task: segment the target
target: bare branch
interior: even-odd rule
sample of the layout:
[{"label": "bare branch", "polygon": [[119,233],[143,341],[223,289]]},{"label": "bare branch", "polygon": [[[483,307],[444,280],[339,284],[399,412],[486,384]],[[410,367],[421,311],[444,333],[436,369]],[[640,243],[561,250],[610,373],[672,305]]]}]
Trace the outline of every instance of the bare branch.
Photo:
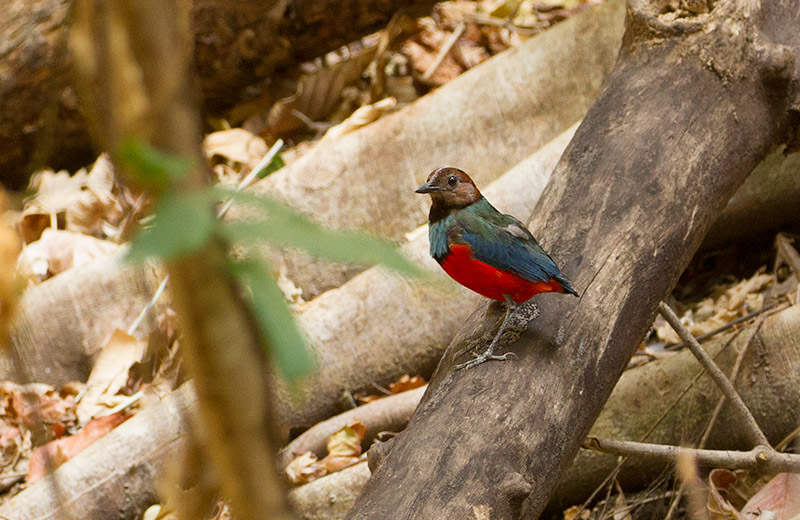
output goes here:
[{"label": "bare branch", "polygon": [[659,305],[659,312],[678,334],[698,360],[706,369],[744,422],[752,442],[757,446],[771,446],[749,410],[738,394],[730,381],[685,327],[671,308],[662,301]]},{"label": "bare branch", "polygon": [[700,466],[734,469],[746,469],[765,474],[785,472],[800,473],[800,455],[781,453],[764,446],[758,446],[748,452],[717,450],[694,449],[674,446],[595,438],[591,437],[586,439],[583,444],[584,448],[608,454],[650,459],[667,462],[676,462],[680,456],[692,456]]}]

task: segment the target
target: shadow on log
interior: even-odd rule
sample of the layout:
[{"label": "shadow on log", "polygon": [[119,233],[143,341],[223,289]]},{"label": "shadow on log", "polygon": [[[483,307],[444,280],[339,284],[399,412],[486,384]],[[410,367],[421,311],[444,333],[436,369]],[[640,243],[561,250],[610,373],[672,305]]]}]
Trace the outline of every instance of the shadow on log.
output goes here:
[{"label": "shadow on log", "polygon": [[657,304],[666,297],[726,202],[756,165],[792,133],[790,112],[797,104],[796,60],[800,52],[800,35],[793,29],[800,21],[794,1],[757,4],[743,0],[714,4],[711,13],[676,17],[665,2],[630,2],[620,57],[611,77],[570,143],[537,207],[530,225],[582,295],[579,301],[550,295],[539,299],[540,315],[512,348],[516,361],[486,363],[470,370],[454,372],[452,354],[498,323],[500,306],[481,307],[449,347],[412,422],[370,480],[347,518],[363,519],[491,517],[495,520],[538,517],[652,321]]}]

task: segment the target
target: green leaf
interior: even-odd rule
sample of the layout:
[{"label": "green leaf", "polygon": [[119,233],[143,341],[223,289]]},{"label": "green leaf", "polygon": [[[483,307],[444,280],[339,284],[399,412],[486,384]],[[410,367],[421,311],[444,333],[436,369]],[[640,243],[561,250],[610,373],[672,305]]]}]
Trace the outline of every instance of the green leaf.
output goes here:
[{"label": "green leaf", "polygon": [[249,298],[255,318],[262,333],[267,338],[278,367],[280,371],[288,381],[293,382],[312,371],[314,362],[297,327],[284,295],[271,275],[269,266],[261,260],[251,259],[245,261],[232,263],[230,268],[242,285],[250,289]]},{"label": "green leaf", "polygon": [[140,140],[134,138],[130,138],[123,141],[119,149],[120,156],[131,168],[132,174],[136,176],[138,181],[153,189],[162,190],[170,184],[185,177],[193,163],[190,159],[165,153]]},{"label": "green leaf", "polygon": [[[231,195],[239,202],[258,207],[266,213],[265,218],[257,220],[226,222],[221,231],[233,242],[248,243],[255,241],[265,241],[279,246],[299,248],[314,256],[342,262],[372,264],[380,264],[407,274],[418,276],[422,274],[421,269],[398,251],[393,243],[364,233],[332,230],[315,223],[291,208],[270,198],[249,193]],[[230,192],[226,191],[227,196],[231,196]]]},{"label": "green leaf", "polygon": [[211,236],[215,230],[216,222],[211,205],[214,193],[210,190],[203,190],[189,194],[178,194],[168,191],[163,194],[156,207],[152,226],[144,229],[133,239],[127,258],[133,262],[140,262],[148,258],[156,257],[167,260],[171,260],[199,250]]},{"label": "green leaf", "polygon": [[279,153],[274,156],[271,162],[257,173],[258,178],[261,179],[285,166],[285,162],[282,157],[280,153]]}]

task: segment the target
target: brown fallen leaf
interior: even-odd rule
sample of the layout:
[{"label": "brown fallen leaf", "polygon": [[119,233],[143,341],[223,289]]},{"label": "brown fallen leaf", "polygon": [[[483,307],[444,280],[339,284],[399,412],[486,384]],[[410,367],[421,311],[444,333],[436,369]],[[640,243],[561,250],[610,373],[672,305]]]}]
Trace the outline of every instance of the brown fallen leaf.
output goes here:
[{"label": "brown fallen leaf", "polygon": [[329,455],[318,461],[315,454],[310,451],[298,456],[286,467],[285,471],[290,481],[296,484],[304,484],[330,473],[338,471],[359,461],[362,449],[361,444],[367,428],[357,419],[331,435],[327,445]]},{"label": "brown fallen leaf", "polygon": [[206,135],[203,141],[203,147],[206,154],[213,163],[221,161],[231,163],[235,163],[234,168],[238,165],[244,165],[249,170],[256,166],[261,159],[268,151],[268,147],[264,139],[242,128],[219,131]]},{"label": "brown fallen leaf", "polygon": [[87,381],[84,395],[77,407],[77,414],[80,424],[86,424],[99,413],[107,411],[127,398],[123,395],[118,395],[120,389],[126,385],[130,368],[133,364],[141,361],[147,350],[147,342],[138,339],[117,328],[99,354]]},{"label": "brown fallen leaf", "polygon": [[101,233],[103,221],[117,221],[121,216],[122,211],[115,194],[116,187],[114,181],[113,168],[107,156],[101,155],[89,173],[83,168],[71,176],[65,170],[57,173],[47,169],[36,173],[31,177],[30,186],[36,194],[25,202],[20,225],[20,233],[26,244],[38,240],[45,228],[60,229],[65,227],[70,230],[94,234]]},{"label": "brown fallen leaf", "polygon": [[328,451],[328,455],[318,462],[323,467],[329,472],[337,471],[353,464],[358,461],[362,451],[361,444],[367,428],[357,419],[331,435],[327,445]]},{"label": "brown fallen leaf", "polygon": [[800,516],[800,474],[780,473],[774,477],[749,500],[742,510],[742,518],[746,520],[763,520],[767,518],[766,513],[772,513],[771,520],[791,520]]},{"label": "brown fallen leaf", "polygon": [[41,422],[48,424],[59,423],[73,423],[75,419],[75,406],[74,399],[70,396],[63,397],[50,386],[41,384],[20,385],[12,382],[1,382],[0,387],[0,414],[13,425],[28,429],[33,429]]},{"label": "brown fallen leaf", "polygon": [[323,476],[328,472],[318,464],[318,460],[316,455],[310,451],[298,456],[289,463],[285,469],[285,472],[290,481],[295,484],[305,484]]},{"label": "brown fallen leaf", "polygon": [[425,379],[419,376],[410,377],[407,373],[399,378],[396,382],[389,385],[389,390],[394,394],[400,393],[405,391],[414,389],[422,386],[426,384]]},{"label": "brown fallen leaf", "polygon": [[731,504],[729,497],[734,496],[734,487],[739,479],[735,472],[725,469],[715,469],[710,472],[708,479],[709,489],[707,507],[710,516],[712,520],[739,520],[741,516],[738,509]]},{"label": "brown fallen leaf", "polygon": [[73,457],[101,437],[131,417],[123,412],[119,412],[114,414],[94,419],[75,435],[52,441],[35,449],[31,457],[27,479],[27,483],[33,483],[46,475],[50,469],[54,469]]},{"label": "brown fallen leaf", "polygon": [[120,250],[120,245],[109,241],[103,240],[81,233],[63,230],[57,230],[47,227],[42,233],[38,240],[25,246],[18,258],[17,268],[22,277],[37,283],[74,267],[86,264],[92,260],[113,254]]}]

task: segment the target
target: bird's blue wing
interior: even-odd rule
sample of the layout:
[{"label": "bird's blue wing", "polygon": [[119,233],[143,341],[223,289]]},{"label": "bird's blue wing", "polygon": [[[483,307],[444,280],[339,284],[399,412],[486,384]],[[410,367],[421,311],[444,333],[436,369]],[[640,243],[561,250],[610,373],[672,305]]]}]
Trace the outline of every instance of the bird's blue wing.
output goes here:
[{"label": "bird's blue wing", "polygon": [[456,228],[460,231],[460,240],[469,245],[475,259],[501,270],[511,272],[531,281],[548,281],[561,274],[555,263],[539,245],[525,226],[513,216],[501,214],[484,199],[458,215]]},{"label": "bird's blue wing", "polygon": [[548,281],[559,276],[560,272],[554,261],[548,256],[536,242],[524,240],[507,233],[501,229],[488,239],[465,231],[462,236],[465,242],[469,244],[475,259],[501,270],[511,272],[530,281]]}]

